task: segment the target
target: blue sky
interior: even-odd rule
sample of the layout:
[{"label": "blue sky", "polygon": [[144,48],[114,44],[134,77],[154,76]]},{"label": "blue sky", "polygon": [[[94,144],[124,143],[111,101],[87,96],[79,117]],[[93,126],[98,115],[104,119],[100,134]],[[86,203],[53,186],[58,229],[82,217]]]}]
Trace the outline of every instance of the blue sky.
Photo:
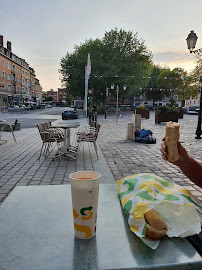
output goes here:
[{"label": "blue sky", "polygon": [[61,58],[68,52],[73,52],[74,45],[78,45],[88,39],[102,38],[105,32],[115,28],[138,32],[138,37],[143,39],[148,49],[152,51],[153,55],[153,62],[162,66],[181,67],[189,71],[194,67],[194,62],[195,56],[187,51],[186,39],[191,29],[194,30],[198,37],[196,48],[202,48],[202,0],[171,0],[167,1],[159,0],[143,0],[139,1],[135,0],[104,0],[100,1],[84,0],[14,0],[6,1],[0,0],[0,34],[4,36],[4,47],[7,40],[12,41],[12,51],[17,55],[26,60],[35,70],[38,78],[43,88],[43,92],[52,88],[55,90],[61,86],[58,71]]}]

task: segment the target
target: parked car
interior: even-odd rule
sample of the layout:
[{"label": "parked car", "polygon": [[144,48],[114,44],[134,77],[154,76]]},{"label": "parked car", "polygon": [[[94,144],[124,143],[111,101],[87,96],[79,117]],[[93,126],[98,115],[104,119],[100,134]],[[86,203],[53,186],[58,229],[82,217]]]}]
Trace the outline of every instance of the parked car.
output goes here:
[{"label": "parked car", "polygon": [[46,105],[46,108],[52,108],[52,106],[53,105],[50,104]]},{"label": "parked car", "polygon": [[67,109],[66,107],[62,113],[62,118],[63,120],[70,119],[77,119],[79,118],[79,114],[77,109],[75,108],[67,107]]},{"label": "parked car", "polygon": [[20,107],[17,105],[10,105],[12,106],[8,107],[8,112],[16,112],[20,111]]},{"label": "parked car", "polygon": [[198,115],[199,109],[200,108],[196,106],[194,107],[188,107],[187,110],[187,114],[191,114]]},{"label": "parked car", "polygon": [[182,107],[183,113],[183,114],[187,114],[187,108],[186,107]]}]

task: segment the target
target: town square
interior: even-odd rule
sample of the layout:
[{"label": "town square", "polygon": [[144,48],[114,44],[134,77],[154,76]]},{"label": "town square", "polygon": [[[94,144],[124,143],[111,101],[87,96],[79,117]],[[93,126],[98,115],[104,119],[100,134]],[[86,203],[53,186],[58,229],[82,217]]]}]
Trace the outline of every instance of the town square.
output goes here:
[{"label": "town square", "polygon": [[132,0],[116,1],[39,1],[12,1],[1,3],[0,13],[0,174],[0,270],[78,270],[119,269],[198,270],[202,269],[202,84],[202,60],[201,1],[172,1],[163,3],[159,0],[141,2]]}]

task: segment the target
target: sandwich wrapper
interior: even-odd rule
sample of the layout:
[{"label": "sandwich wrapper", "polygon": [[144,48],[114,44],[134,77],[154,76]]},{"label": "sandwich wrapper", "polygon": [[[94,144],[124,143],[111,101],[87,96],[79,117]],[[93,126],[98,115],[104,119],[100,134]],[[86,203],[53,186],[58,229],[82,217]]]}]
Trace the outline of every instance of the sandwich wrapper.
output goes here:
[{"label": "sandwich wrapper", "polygon": [[118,190],[121,203],[126,215],[130,229],[133,232],[148,246],[153,249],[156,249],[160,242],[160,240],[155,240],[145,237],[146,229],[146,222],[143,215],[150,210],[153,209],[164,219],[168,227],[167,237],[185,237],[197,234],[201,231],[200,217],[199,216],[196,209],[202,209],[202,208],[195,200],[192,194],[184,188],[170,181],[157,176],[154,174],[142,173],[125,177],[117,181]]}]

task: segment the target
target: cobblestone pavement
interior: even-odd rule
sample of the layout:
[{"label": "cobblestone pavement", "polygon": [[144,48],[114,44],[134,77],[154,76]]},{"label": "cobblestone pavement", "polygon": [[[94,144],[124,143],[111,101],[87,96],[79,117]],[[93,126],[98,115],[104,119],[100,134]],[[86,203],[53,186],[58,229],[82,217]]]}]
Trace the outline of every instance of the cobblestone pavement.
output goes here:
[{"label": "cobblestone pavement", "polygon": [[[186,177],[182,173],[179,168],[169,163],[162,160],[160,153],[160,144],[165,132],[165,122],[159,125],[154,123],[154,112],[150,111],[150,119],[142,119],[142,128],[148,129],[152,130],[158,143],[150,145],[137,143],[131,140],[126,140],[126,123],[132,121],[132,112],[124,112],[123,118],[118,120],[118,125],[116,125],[115,114],[108,114],[106,119],[101,115],[97,116],[102,125],[98,139],[99,148],[99,161],[96,160],[94,148],[88,144],[84,144],[79,151],[77,162],[70,160],[52,160],[56,151],[55,147],[49,156],[38,160],[41,143],[40,137],[35,124],[48,120],[61,120],[61,114],[62,108],[59,109],[51,109],[47,112],[42,110],[22,115],[0,115],[0,117],[7,118],[13,123],[17,117],[22,124],[22,130],[14,132],[18,141],[16,145],[11,135],[8,131],[3,133],[3,137],[9,141],[5,144],[0,146],[0,204],[17,185],[44,185],[65,184],[69,183],[69,174],[77,170],[93,170],[101,172],[103,183],[110,183],[125,176],[144,172],[153,173],[166,179],[169,179],[191,191],[198,201],[202,204],[202,189],[195,185]],[[184,119],[179,119],[181,136],[180,140],[191,155],[198,160],[202,160],[202,140],[195,140],[195,132],[197,124],[197,115],[184,115]],[[87,125],[87,119],[79,118],[81,125]],[[75,140],[75,129],[72,133],[72,141]]]},{"label": "cobblestone pavement", "polygon": [[[0,204],[4,201],[11,191],[17,186],[42,185],[53,185],[68,184],[70,183],[69,174],[75,171],[79,171],[88,170],[101,172],[102,176],[100,183],[114,183],[114,178],[99,148],[98,151],[99,160],[97,160],[95,151],[93,146],[88,143],[82,143],[79,149],[76,162],[75,160],[65,158],[60,161],[58,157],[54,162],[53,158],[57,150],[56,145],[52,150],[49,156],[47,157],[42,156],[39,161],[39,154],[42,144],[42,143],[36,124],[49,120],[54,120],[61,121],[61,110],[51,110],[48,112],[34,112],[28,115],[0,115],[1,119],[8,119],[12,123],[17,117],[22,124],[22,129],[18,131],[15,131],[15,136],[17,141],[17,145],[14,141],[11,132],[3,132],[2,139],[6,139],[7,143],[0,145]],[[71,129],[71,144],[76,144],[76,138],[75,134],[78,129]],[[81,126],[87,125],[87,121],[85,117],[78,120]],[[51,112],[57,113],[59,114],[51,114]],[[71,122],[76,120],[67,120]],[[27,128],[25,127],[32,127],[33,128]]]},{"label": "cobblestone pavement", "polygon": [[[189,180],[181,171],[178,167],[165,161],[161,158],[160,149],[161,141],[165,133],[165,129],[166,123],[156,124],[154,118],[155,116],[154,111],[150,111],[150,119],[141,119],[142,128],[149,129],[152,131],[157,140],[157,144],[146,144],[138,143],[132,140],[126,140],[126,126],[127,122],[132,122],[132,112],[124,112],[123,118],[118,118],[118,124],[116,125],[115,113],[107,115],[107,119],[99,115],[98,118],[102,125],[98,141],[99,145],[106,160],[116,180],[129,175],[140,173],[153,173],[159,176],[172,181],[187,188],[197,198],[202,206],[202,189]],[[195,115],[184,115],[184,119],[179,119],[180,127],[180,140],[191,156],[202,161],[202,140],[195,139],[195,132],[196,130],[198,117]]]}]

